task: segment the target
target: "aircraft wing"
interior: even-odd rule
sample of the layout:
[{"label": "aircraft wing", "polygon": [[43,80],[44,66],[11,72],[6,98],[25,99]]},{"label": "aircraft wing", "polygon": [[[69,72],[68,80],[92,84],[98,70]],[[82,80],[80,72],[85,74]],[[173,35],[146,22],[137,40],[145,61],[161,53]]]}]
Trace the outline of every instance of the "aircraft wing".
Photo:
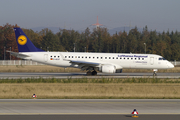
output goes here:
[{"label": "aircraft wing", "polygon": [[99,63],[92,62],[82,61],[78,61],[70,60],[70,63],[79,65],[90,66],[97,66],[101,64]]},{"label": "aircraft wing", "polygon": [[113,65],[117,67],[115,68],[122,69],[122,67],[118,65],[114,64],[106,63],[94,62],[90,61],[92,62],[86,61],[81,61],[68,59],[64,58],[65,57],[61,54],[60,54],[63,59],[64,60],[69,61],[72,65],[71,66],[73,67],[77,65],[78,68],[81,68],[81,70],[86,70],[90,68],[101,67],[99,66],[108,65]]},{"label": "aircraft wing", "polygon": [[79,61],[75,60],[65,59],[63,55],[61,54],[60,54],[63,59],[63,60],[70,61],[71,64],[72,62],[72,66],[78,65],[78,67],[82,69],[83,70],[84,70],[90,67],[96,67],[100,65],[101,65],[101,63],[93,62],[83,61]]},{"label": "aircraft wing", "polygon": [[9,51],[5,51],[8,52],[12,53],[10,54],[12,55],[20,58],[29,57],[29,56],[21,53]]},{"label": "aircraft wing", "polygon": [[101,63],[91,62],[85,61],[81,61],[71,60],[63,59],[71,62],[69,63],[72,63],[72,66],[74,66],[78,65],[79,68],[81,68],[81,70],[85,70],[92,67],[99,67],[97,66],[101,65]]},{"label": "aircraft wing", "polygon": [[98,67],[105,65],[111,65],[116,66],[117,69],[122,69],[122,67],[118,65],[114,64],[104,63],[93,62],[83,61],[69,60],[65,59],[68,61],[70,61],[71,64],[72,62],[72,66],[79,65],[77,66],[83,70],[86,70],[93,67],[93,68]]}]

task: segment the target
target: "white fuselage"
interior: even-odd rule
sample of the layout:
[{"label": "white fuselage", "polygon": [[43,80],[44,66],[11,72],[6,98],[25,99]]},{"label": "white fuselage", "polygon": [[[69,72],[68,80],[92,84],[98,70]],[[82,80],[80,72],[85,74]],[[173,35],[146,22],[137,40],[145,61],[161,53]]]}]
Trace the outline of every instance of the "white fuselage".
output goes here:
[{"label": "white fuselage", "polygon": [[130,68],[137,69],[166,69],[175,67],[170,63],[170,62],[166,60],[161,56],[153,54],[136,54],[116,53],[96,53],[76,52],[24,52],[20,54],[24,54],[30,56],[28,57],[23,57],[23,59],[30,59],[34,61],[50,65],[62,67],[73,67],[80,68],[80,65],[73,64],[69,61],[79,61],[95,63],[99,63],[101,64],[98,66],[96,66],[96,68],[101,67],[101,65],[112,65],[116,66],[116,69]]}]

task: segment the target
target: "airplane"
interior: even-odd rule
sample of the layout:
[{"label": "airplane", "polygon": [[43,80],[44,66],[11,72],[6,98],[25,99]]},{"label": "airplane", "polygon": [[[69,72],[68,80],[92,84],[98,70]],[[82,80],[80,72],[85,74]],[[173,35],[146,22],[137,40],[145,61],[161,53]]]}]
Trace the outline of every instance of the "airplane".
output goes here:
[{"label": "airplane", "polygon": [[77,52],[54,52],[44,51],[40,49],[35,47],[34,45],[21,29],[22,28],[14,28],[14,29],[19,52],[17,52],[7,51],[9,52],[13,55],[17,57],[22,59],[26,59],[38,62],[49,65],[67,68],[67,67],[71,67],[78,68],[84,71],[85,70],[87,71],[87,75],[97,75],[97,71],[104,73],[121,73],[123,68],[130,69],[153,69],[153,74],[155,77],[158,70],[159,69],[167,69],[174,68],[174,65],[161,56],[160,55],[152,54],[142,54],[122,53],[97,53]]}]

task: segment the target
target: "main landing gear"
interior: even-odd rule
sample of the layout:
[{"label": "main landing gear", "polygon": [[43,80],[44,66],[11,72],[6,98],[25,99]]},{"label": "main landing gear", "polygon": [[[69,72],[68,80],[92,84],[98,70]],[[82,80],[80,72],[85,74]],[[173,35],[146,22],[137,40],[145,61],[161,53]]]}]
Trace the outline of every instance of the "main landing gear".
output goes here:
[{"label": "main landing gear", "polygon": [[153,69],[153,76],[157,76],[157,72],[158,70],[157,69]]},{"label": "main landing gear", "polygon": [[90,75],[88,76],[93,75],[97,75],[97,73],[94,69],[93,71],[87,71],[87,75]]}]

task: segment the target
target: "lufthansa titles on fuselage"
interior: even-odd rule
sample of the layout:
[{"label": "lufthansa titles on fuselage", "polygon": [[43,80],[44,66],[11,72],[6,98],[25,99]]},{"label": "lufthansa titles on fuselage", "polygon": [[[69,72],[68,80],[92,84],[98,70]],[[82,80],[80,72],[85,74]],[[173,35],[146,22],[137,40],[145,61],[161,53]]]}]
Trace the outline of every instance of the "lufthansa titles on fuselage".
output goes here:
[{"label": "lufthansa titles on fuselage", "polygon": [[148,58],[148,55],[118,55],[118,57],[128,57],[133,58],[131,57],[142,58]]}]

